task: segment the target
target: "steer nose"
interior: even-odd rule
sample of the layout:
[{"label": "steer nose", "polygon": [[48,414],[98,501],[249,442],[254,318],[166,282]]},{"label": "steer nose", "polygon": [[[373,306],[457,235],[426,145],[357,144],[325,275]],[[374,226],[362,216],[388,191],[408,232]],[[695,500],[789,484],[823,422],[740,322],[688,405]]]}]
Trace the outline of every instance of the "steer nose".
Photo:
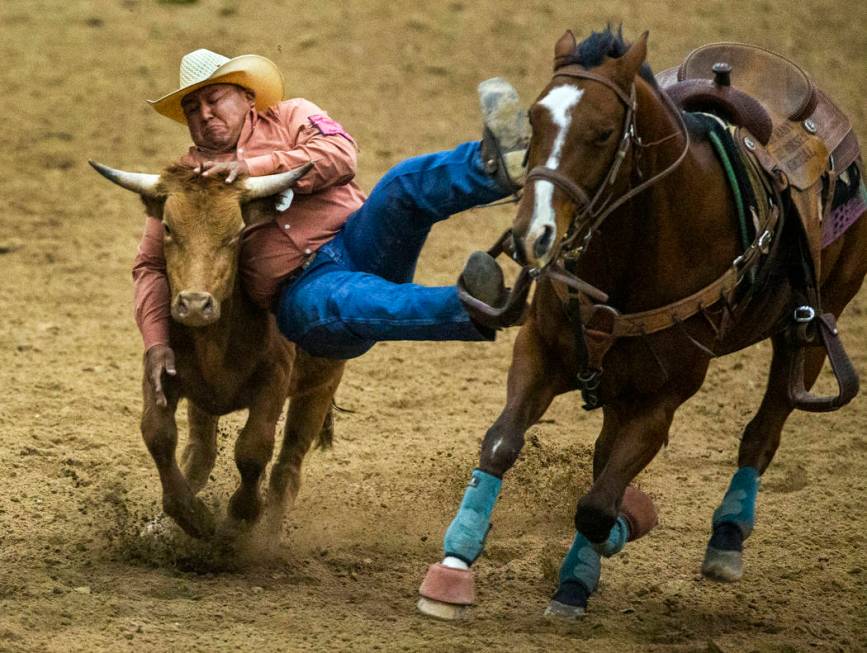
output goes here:
[{"label": "steer nose", "polygon": [[187,326],[196,327],[206,326],[217,321],[220,315],[220,306],[218,301],[209,293],[194,291],[181,291],[177,296],[172,306],[172,314],[175,320]]}]

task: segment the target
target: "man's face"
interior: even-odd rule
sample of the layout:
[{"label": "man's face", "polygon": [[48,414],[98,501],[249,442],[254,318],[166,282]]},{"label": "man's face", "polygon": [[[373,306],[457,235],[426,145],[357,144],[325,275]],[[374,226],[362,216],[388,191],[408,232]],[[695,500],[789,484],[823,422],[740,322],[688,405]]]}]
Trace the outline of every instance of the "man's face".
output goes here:
[{"label": "man's face", "polygon": [[193,142],[199,147],[216,152],[225,152],[233,150],[237,143],[247,114],[254,105],[256,97],[252,91],[232,84],[214,84],[199,88],[183,98],[181,104],[186,117],[189,130]]}]

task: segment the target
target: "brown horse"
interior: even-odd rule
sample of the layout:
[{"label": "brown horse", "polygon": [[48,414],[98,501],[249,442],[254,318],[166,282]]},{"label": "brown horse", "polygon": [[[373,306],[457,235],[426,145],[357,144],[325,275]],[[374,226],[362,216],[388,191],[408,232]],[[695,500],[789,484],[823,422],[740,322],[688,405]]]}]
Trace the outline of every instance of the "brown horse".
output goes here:
[{"label": "brown horse", "polygon": [[[218,417],[245,408],[250,412],[235,445],[235,459],[241,482],[230,499],[225,534],[235,534],[257,521],[263,509],[259,484],[274,450],[276,425],[287,399],[291,396],[280,453],[271,471],[266,505],[270,535],[277,536],[285,510],[299,492],[301,461],[318,435],[320,446],[331,446],[331,403],[344,369],[344,361],[316,358],[295,347],[280,334],[273,314],[255,305],[242,289],[238,265],[243,228],[273,218],[274,196],[286,192],[312,165],[276,175],[246,178],[227,185],[222,179],[202,177],[189,168],[174,165],[158,175],[119,171],[91,162],[96,170],[111,181],[140,195],[151,215],[162,220],[166,233],[164,247],[167,275],[172,296],[171,345],[176,355],[176,375],[164,377],[165,400],[160,400],[147,373],[143,381],[144,405],[140,429],[161,478],[164,511],[192,537],[207,538],[215,533],[214,518],[197,495],[207,483],[216,460]],[[179,466],[175,453],[177,445],[176,409],[181,398],[187,398],[189,436]]]},{"label": "brown horse", "polygon": [[[820,347],[806,347],[793,334],[792,317],[836,339],[832,318],[809,320],[820,308],[807,300],[821,297],[822,309],[837,317],[859,289],[867,269],[867,220],[859,220],[821,252],[821,261],[812,267],[795,204],[796,189],[779,176],[768,200],[760,201],[765,214],[752,244],[741,240],[737,201],[707,126],[716,119],[683,114],[657,83],[645,62],[647,34],[630,47],[610,28],[577,44],[570,31],[555,46],[555,74],[529,111],[533,134],[528,155],[529,174],[512,231],[517,256],[534,269],[539,280],[528,316],[517,337],[508,378],[506,407],[483,439],[480,463],[445,538],[445,561],[431,567],[421,590],[420,610],[451,619],[473,598],[470,564],[480,555],[502,479],[522,450],[525,431],[542,417],[555,395],[581,389],[588,407],[602,406],[604,424],[595,445],[592,488],[578,501],[575,517],[577,536],[561,567],[559,587],[546,613],[570,618],[582,614],[600,576],[600,554],[609,556],[635,535],[619,515],[627,486],[667,441],[675,410],[702,387],[710,359],[770,337],[774,354],[764,400],[742,434],[737,470],[722,505],[716,510],[703,573],[722,580],[736,580],[742,575],[741,548],[753,525],[758,478],[773,459],[785,420],[819,374],[826,352]],[[840,200],[863,216],[863,187],[859,190],[860,160],[855,153]],[[847,396],[832,400],[811,398],[796,407],[832,409],[853,396],[851,378]],[[737,96],[728,115],[738,117],[751,98]],[[725,78],[706,87],[718,95],[731,95]],[[747,121],[768,140],[759,120]],[[819,269],[816,287],[811,290],[810,273]],[[761,149],[752,138],[746,137],[746,148]],[[791,377],[805,385],[793,394]]]}]

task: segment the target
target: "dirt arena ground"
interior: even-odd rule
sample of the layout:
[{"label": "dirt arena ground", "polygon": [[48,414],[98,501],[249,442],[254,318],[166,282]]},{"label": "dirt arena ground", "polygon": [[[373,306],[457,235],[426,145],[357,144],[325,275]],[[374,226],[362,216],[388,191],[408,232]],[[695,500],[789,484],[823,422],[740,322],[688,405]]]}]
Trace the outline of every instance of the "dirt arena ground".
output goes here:
[{"label": "dirt arena ground", "polygon": [[[738,434],[760,400],[770,348],[764,345],[714,363],[705,388],[678,414],[669,446],[639,479],[662,511],[658,529],[604,566],[602,585],[585,619],[571,626],[548,622],[541,617],[569,540],[575,498],[588,487],[590,455],[601,415],[583,413],[575,396],[560,397],[531,433],[522,459],[507,478],[485,557],[476,565],[479,603],[468,623],[450,624],[426,620],[414,611],[416,591],[427,564],[439,558],[442,535],[456,508],[484,432],[501,408],[514,331],[492,344],[384,344],[350,364],[337,401],[352,412],[338,415],[336,448],[309,456],[300,496],[275,556],[226,561],[179,535],[171,542],[138,537],[142,525],[160,510],[156,473],[139,435],[141,345],[132,317],[130,267],[144,218],[136,198],[101,181],[85,163],[90,156],[115,166],[156,172],[185,148],[187,134],[143,103],[174,88],[180,56],[202,46],[232,55],[253,51],[274,59],[286,73],[290,92],[322,104],[356,136],[362,147],[359,178],[365,189],[401,158],[478,137],[475,83],[496,73],[510,78],[529,100],[546,83],[554,40],[569,26],[582,36],[610,19],[624,22],[628,37],[650,28],[650,61],[657,71],[674,64],[693,47],[718,39],[760,43],[800,61],[850,114],[863,143],[867,138],[865,7],[858,2],[678,1],[582,3],[540,0],[364,1],[330,2],[210,0],[188,3],[147,0],[8,0],[0,4],[4,141],[0,165],[0,476],[0,651],[369,651],[588,650],[601,651],[867,651],[867,479],[867,403],[862,396],[837,415],[794,415],[760,494],[757,530],[748,543],[746,578],[737,585],[714,584],[698,575],[711,515],[734,469]],[[428,284],[451,283],[470,250],[487,245],[511,221],[508,208],[472,211],[434,229],[418,275]],[[237,482],[230,451],[242,417],[236,415],[221,427],[221,455],[207,499],[219,506]],[[842,320],[845,340],[862,374],[867,373],[867,299],[862,291]]]}]

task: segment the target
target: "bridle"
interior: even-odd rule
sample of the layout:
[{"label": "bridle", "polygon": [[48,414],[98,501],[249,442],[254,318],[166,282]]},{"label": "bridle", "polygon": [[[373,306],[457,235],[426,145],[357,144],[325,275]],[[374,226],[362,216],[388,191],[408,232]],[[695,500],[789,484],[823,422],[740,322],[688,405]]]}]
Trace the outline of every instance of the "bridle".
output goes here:
[{"label": "bridle", "polygon": [[[611,80],[588,71],[577,65],[568,65],[555,69],[552,79],[563,77],[591,80],[602,84],[612,91],[626,108],[620,141],[617,150],[605,176],[592,197],[583,187],[557,170],[541,165],[530,170],[526,178],[527,183],[536,180],[549,181],[566,194],[575,206],[568,230],[557,244],[550,263],[566,257],[574,260],[580,256],[593,234],[605,219],[621,206],[674,171],[684,159],[690,147],[689,133],[681,113],[665,93],[659,93],[668,110],[677,119],[679,131],[651,143],[643,143],[636,132],[637,95],[635,82],[631,84],[629,96]],[[644,148],[655,146],[674,138],[682,134],[684,141],[683,148],[678,157],[663,170],[615,199],[613,193],[606,193],[617,179],[620,169],[632,146]]]}]

